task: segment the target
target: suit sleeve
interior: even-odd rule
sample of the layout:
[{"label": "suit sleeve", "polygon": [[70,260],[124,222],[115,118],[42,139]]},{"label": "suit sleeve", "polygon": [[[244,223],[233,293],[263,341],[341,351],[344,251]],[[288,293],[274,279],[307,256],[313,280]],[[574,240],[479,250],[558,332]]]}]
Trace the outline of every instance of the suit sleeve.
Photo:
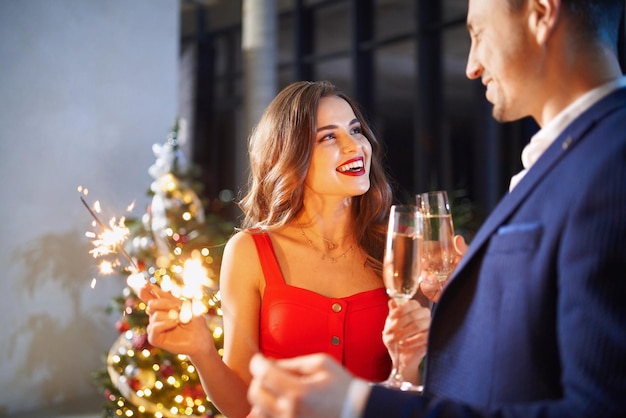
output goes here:
[{"label": "suit sleeve", "polygon": [[378,418],[382,417],[389,418],[439,417],[470,418],[478,418],[482,416],[478,411],[473,410],[468,406],[450,401],[432,399],[425,396],[420,396],[413,393],[390,389],[378,385],[374,385],[371,390],[369,399],[364,413],[363,418]]}]

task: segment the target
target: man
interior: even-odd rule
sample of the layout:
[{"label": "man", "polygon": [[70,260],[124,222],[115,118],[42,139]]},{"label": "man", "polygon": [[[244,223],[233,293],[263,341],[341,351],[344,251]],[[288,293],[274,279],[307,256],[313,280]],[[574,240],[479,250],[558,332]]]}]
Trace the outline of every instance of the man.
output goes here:
[{"label": "man", "polygon": [[254,379],[248,394],[258,416],[293,417],[439,417],[626,417],[626,85],[616,55],[619,20],[624,13],[624,0],[469,0],[467,23],[472,42],[467,65],[467,77],[482,80],[496,120],[507,122],[531,115],[541,128],[522,153],[524,170],[511,180],[511,189],[481,227],[440,298],[433,314],[428,346],[424,395],[395,391],[354,379],[329,359],[319,355],[274,362],[257,355],[250,364]]}]

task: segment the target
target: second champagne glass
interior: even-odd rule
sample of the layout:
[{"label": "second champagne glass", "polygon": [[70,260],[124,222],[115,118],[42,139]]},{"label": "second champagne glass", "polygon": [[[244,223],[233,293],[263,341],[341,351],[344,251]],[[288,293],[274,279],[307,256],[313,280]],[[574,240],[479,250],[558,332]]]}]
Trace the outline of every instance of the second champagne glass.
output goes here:
[{"label": "second champagne glass", "polygon": [[[383,262],[383,279],[388,295],[399,304],[405,303],[414,296],[419,286],[421,254],[422,224],[422,216],[415,206],[405,205],[393,205],[390,211],[385,251]],[[393,363],[393,369],[390,375],[383,385],[405,391],[421,391],[421,387],[404,380],[402,375],[398,355]]]},{"label": "second champagne glass", "polygon": [[456,253],[454,246],[454,231],[453,224],[448,197],[446,191],[433,191],[416,195],[417,207],[424,217],[423,242],[424,271],[429,274],[436,276],[439,281],[443,282],[448,279],[455,267]]}]

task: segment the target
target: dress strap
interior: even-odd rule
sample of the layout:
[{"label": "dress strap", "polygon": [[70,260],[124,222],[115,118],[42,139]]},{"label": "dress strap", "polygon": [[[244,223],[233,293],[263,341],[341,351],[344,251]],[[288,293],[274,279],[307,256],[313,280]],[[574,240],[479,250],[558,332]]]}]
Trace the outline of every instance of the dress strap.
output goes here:
[{"label": "dress strap", "polygon": [[271,240],[267,232],[263,232],[251,231],[251,235],[255,243],[266,283],[266,285],[276,285],[285,284],[283,276],[275,254]]}]

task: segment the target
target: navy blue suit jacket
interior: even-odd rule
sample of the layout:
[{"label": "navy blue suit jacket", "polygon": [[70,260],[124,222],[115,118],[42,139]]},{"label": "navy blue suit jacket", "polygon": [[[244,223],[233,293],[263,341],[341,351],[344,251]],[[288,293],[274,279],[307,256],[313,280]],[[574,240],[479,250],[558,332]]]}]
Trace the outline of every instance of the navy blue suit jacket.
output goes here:
[{"label": "navy blue suit jacket", "polygon": [[424,397],[374,386],[368,402],[365,417],[481,416],[502,417],[626,417],[626,88],[608,95],[574,121],[545,152],[511,193],[505,196],[480,228],[434,310],[428,345]]}]

